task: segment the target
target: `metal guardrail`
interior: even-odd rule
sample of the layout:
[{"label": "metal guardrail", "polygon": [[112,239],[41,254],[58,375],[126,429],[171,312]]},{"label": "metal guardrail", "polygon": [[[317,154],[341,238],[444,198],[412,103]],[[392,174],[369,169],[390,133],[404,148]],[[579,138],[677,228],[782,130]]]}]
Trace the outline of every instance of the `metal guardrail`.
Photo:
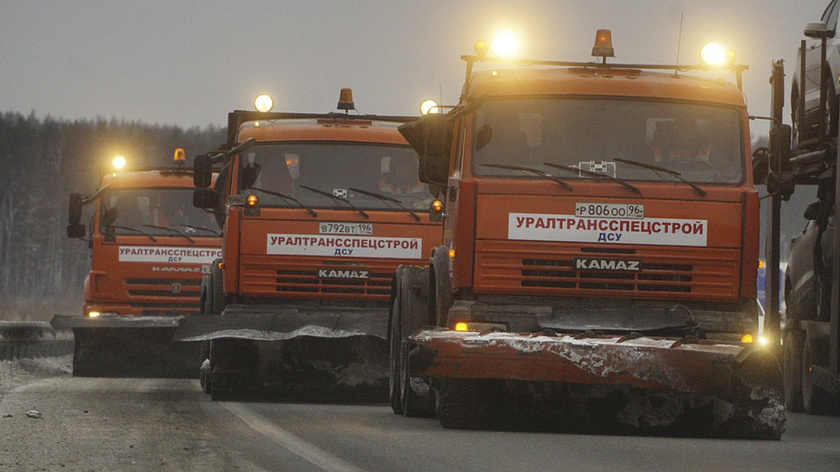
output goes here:
[{"label": "metal guardrail", "polygon": [[73,336],[70,330],[56,330],[45,322],[20,322],[0,321],[0,360],[10,360],[24,358],[61,356],[71,354],[74,348]]}]

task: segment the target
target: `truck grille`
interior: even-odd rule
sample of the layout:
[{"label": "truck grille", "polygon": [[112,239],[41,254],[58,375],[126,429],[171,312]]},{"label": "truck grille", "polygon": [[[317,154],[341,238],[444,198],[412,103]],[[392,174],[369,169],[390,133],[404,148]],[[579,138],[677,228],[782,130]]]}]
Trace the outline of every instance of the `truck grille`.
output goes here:
[{"label": "truck grille", "polygon": [[[576,247],[572,244],[516,243],[497,241],[481,241],[476,245],[475,286],[480,293],[500,293],[578,297],[625,297],[643,299],[668,298],[729,300],[737,298],[739,287],[740,251],[731,249],[646,247],[620,248]],[[577,259],[605,261],[633,265],[631,270],[612,266],[580,267],[575,263]]]},{"label": "truck grille", "polygon": [[[322,261],[309,258],[292,258],[280,260],[269,260],[250,257],[244,257],[240,267],[243,284],[243,291],[252,296],[278,297],[323,298],[369,300],[388,300],[397,264],[378,261]],[[319,270],[352,271],[366,271],[369,277],[364,279],[340,278],[321,278],[318,274]]]},{"label": "truck grille", "polygon": [[178,280],[166,279],[139,279],[126,279],[125,283],[129,296],[134,297],[158,297],[184,299],[189,299],[189,303],[193,303],[197,304],[200,293],[201,279],[182,279]]},{"label": "truck grille", "polygon": [[691,286],[693,265],[684,264],[661,264],[641,263],[639,272],[612,272],[575,269],[573,260],[523,259],[522,265],[530,268],[521,270],[522,278],[521,283],[522,287],[552,287],[557,288],[630,291],[669,292],[678,292],[687,293],[691,292]]},{"label": "truck grille", "polygon": [[[393,278],[393,274],[389,272],[370,273],[370,279],[365,280],[343,279],[322,279],[316,276],[317,271],[284,270],[277,270],[276,291],[286,293],[291,292],[339,294],[376,295],[389,295]],[[335,267],[323,266],[332,269]]]}]

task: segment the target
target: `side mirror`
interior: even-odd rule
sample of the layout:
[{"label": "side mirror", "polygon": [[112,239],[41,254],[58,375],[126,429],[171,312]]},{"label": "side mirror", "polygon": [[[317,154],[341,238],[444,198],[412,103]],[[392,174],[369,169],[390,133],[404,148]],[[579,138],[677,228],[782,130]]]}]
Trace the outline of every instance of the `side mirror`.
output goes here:
[{"label": "side mirror", "polygon": [[218,202],[218,196],[215,190],[207,189],[198,189],[193,192],[193,205],[198,208],[209,209],[215,209]]},{"label": "side mirror", "polygon": [[452,127],[447,116],[435,113],[425,115],[418,120],[400,126],[399,131],[418,154],[419,161],[419,180],[424,183],[446,185],[449,168],[450,152],[452,133]]},{"label": "side mirror", "polygon": [[86,229],[84,225],[77,223],[73,224],[69,224],[66,228],[67,236],[72,239],[84,238],[86,234]]},{"label": "side mirror", "polygon": [[753,177],[755,184],[766,184],[769,171],[769,165],[770,149],[766,147],[760,147],[755,150],[752,157]]},{"label": "side mirror", "polygon": [[212,158],[207,155],[200,155],[195,157],[194,164],[194,172],[193,174],[194,186],[198,188],[206,188],[210,186],[212,179]]},{"label": "side mirror", "polygon": [[772,126],[770,132],[770,170],[775,172],[780,171],[787,171],[791,169],[791,153],[792,129],[790,125],[776,123]]},{"label": "side mirror", "polygon": [[71,225],[79,224],[81,220],[82,213],[83,199],[82,195],[78,193],[71,193],[69,201],[69,214],[68,223]]},{"label": "side mirror", "polygon": [[771,172],[768,176],[766,184],[768,193],[771,194],[780,193],[783,200],[787,201],[794,192],[795,188],[795,178],[793,172]]},{"label": "side mirror", "polygon": [[248,165],[243,168],[242,167],[240,180],[242,189],[248,189],[252,187],[256,181],[260,174],[261,168],[257,163],[252,165]]},{"label": "side mirror", "polygon": [[111,226],[117,219],[119,215],[119,210],[115,206],[114,208],[110,208],[105,211],[102,218],[102,222],[104,226]]},{"label": "side mirror", "polygon": [[807,24],[804,31],[804,36],[814,39],[822,39],[832,37],[834,36],[834,31],[828,30],[826,24],[821,21],[816,22],[812,22]]}]

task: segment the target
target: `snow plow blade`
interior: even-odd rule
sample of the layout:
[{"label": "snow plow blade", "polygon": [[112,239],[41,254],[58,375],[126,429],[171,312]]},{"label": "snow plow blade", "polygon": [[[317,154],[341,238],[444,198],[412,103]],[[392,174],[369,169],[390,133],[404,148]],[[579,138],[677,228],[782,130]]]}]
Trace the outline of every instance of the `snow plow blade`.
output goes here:
[{"label": "snow plow blade", "polygon": [[78,316],[55,315],[50,323],[54,329],[72,329],[74,340],[73,375],[79,377],[156,378],[198,378],[195,366],[201,361],[201,351],[199,346],[171,342],[172,337],[182,317],[121,316],[115,317],[89,318]]},{"label": "snow plow blade", "polygon": [[220,316],[205,315],[186,318],[176,332],[174,339],[185,343],[204,341],[204,361],[201,368],[202,386],[215,399],[271,399],[303,401],[348,402],[379,402],[387,400],[388,368],[388,347],[386,339],[388,314],[387,308],[350,308],[303,306],[299,307],[247,305],[229,305]]},{"label": "snow plow blade", "polygon": [[594,432],[605,432],[773,439],[779,439],[784,429],[785,418],[782,405],[781,370],[773,353],[756,346],[703,340],[649,337],[639,335],[609,336],[591,334],[565,335],[549,332],[530,334],[502,333],[463,333],[441,330],[426,330],[411,337],[410,372],[413,377],[429,378],[439,382],[441,398],[439,416],[445,427],[470,428],[485,427],[498,423],[516,426],[529,422],[546,427],[576,424]]},{"label": "snow plow blade", "polygon": [[373,336],[385,339],[387,335],[387,309],[377,310],[358,308],[298,307],[286,307],[251,305],[231,305],[226,308],[221,316],[209,315],[198,315],[187,318],[179,325],[173,340],[185,342],[206,341],[225,338],[246,339],[258,341],[282,341],[303,336],[327,338],[338,338],[356,336]]}]

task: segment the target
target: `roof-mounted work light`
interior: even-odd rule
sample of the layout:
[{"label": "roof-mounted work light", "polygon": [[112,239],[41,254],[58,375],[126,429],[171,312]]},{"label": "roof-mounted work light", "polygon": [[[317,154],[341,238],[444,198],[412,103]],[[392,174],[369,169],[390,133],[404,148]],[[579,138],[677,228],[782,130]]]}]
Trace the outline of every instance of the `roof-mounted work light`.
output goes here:
[{"label": "roof-mounted work light", "polygon": [[426,115],[430,113],[440,113],[440,106],[435,100],[431,99],[427,99],[422,102],[420,106],[420,111],[422,115]]},{"label": "roof-mounted work light", "polygon": [[490,49],[495,56],[501,58],[513,58],[518,54],[520,45],[518,37],[514,33],[507,31],[501,33],[493,39]]},{"label": "roof-mounted work light", "polygon": [[274,102],[271,96],[267,94],[260,94],[255,98],[254,103],[255,109],[260,112],[270,112],[274,106]]},{"label": "roof-mounted work light", "polygon": [[706,65],[712,67],[722,67],[734,64],[736,57],[735,52],[717,43],[708,43],[701,48],[700,53],[701,61]]},{"label": "roof-mounted work light", "polygon": [[115,169],[119,170],[123,169],[126,165],[126,159],[123,155],[118,155],[113,158],[112,164]]}]

